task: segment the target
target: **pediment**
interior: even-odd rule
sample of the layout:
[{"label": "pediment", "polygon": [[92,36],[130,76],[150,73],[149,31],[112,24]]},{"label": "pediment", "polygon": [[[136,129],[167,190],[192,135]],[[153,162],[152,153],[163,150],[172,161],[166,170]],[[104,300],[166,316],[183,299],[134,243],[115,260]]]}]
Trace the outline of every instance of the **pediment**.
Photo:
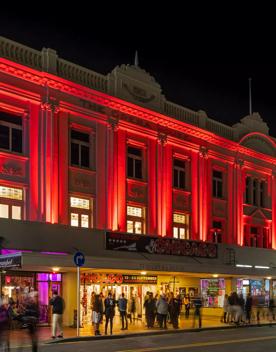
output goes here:
[{"label": "pediment", "polygon": [[263,135],[259,133],[254,133],[243,137],[240,143],[243,146],[256,151],[257,152],[265,154],[274,157],[276,156],[276,150],[274,142],[268,137]]}]

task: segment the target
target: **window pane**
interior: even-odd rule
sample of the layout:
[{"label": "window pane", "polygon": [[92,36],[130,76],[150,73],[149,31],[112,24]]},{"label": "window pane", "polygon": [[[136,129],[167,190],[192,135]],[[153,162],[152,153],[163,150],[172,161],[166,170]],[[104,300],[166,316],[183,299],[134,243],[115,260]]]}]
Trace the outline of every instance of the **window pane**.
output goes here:
[{"label": "window pane", "polygon": [[71,130],[71,138],[74,139],[84,142],[90,143],[89,142],[89,134],[80,132],[75,130]]},{"label": "window pane", "polygon": [[83,227],[88,228],[89,226],[89,219],[88,215],[82,214],[81,215],[81,227]]},{"label": "window pane", "polygon": [[12,206],[12,219],[21,220],[21,207],[19,206]]},{"label": "window pane", "polygon": [[75,226],[78,227],[78,218],[79,218],[78,214],[74,213],[71,213],[71,226]]},{"label": "window pane", "polygon": [[81,166],[85,167],[89,167],[90,166],[89,157],[89,147],[87,146],[81,145]]},{"label": "window pane", "polygon": [[22,126],[22,118],[18,116],[1,111],[0,114],[0,120],[13,124],[19,125]]},{"label": "window pane", "polygon": [[175,213],[173,215],[173,222],[178,223],[186,224],[185,223],[185,215],[176,213]]},{"label": "window pane", "polygon": [[134,177],[133,171],[133,167],[134,159],[133,159],[130,157],[128,157],[127,162],[127,176],[130,177]]},{"label": "window pane", "polygon": [[12,199],[21,200],[23,199],[23,191],[21,189],[13,188],[8,187],[0,186],[0,197]]},{"label": "window pane", "polygon": [[178,182],[178,170],[174,169],[174,173],[173,186],[174,187],[178,188],[179,187]]},{"label": "window pane", "polygon": [[18,129],[12,129],[12,151],[20,153],[22,153],[22,130]]},{"label": "window pane", "polygon": [[133,154],[131,155],[140,156],[141,158],[142,154],[142,150],[138,148],[130,147],[128,147],[128,154]]},{"label": "window pane", "polygon": [[183,228],[179,228],[180,239],[185,239],[185,229]]},{"label": "window pane", "polygon": [[137,222],[136,220],[135,225],[135,233],[138,234],[142,234],[142,223],[141,222]]},{"label": "window pane", "polygon": [[180,171],[179,174],[180,179],[179,182],[179,188],[184,189],[185,189],[185,173],[184,171]]},{"label": "window pane", "polygon": [[79,145],[75,143],[72,143],[71,141],[71,164],[74,165],[79,165]]},{"label": "window pane", "polygon": [[185,166],[185,162],[184,160],[174,159],[174,167],[183,168],[184,170]]},{"label": "window pane", "polygon": [[142,160],[135,159],[135,178],[137,178],[142,179]]},{"label": "window pane", "polygon": [[177,227],[173,227],[173,236],[174,238],[178,238],[178,228]]},{"label": "window pane", "polygon": [[9,144],[9,127],[1,125],[0,126],[0,148],[9,150],[10,149]]},{"label": "window pane", "polygon": [[221,171],[213,170],[213,177],[220,179],[222,179],[222,172]]},{"label": "window pane", "polygon": [[90,208],[90,203],[88,199],[79,198],[75,197],[70,197],[70,206],[76,208],[82,209],[86,209],[89,210]]},{"label": "window pane", "polygon": [[217,197],[217,181],[215,180],[213,180],[213,197]]},{"label": "window pane", "polygon": [[133,221],[128,220],[127,223],[127,232],[131,233],[135,232],[133,230]]},{"label": "window pane", "polygon": [[142,208],[135,207],[129,206],[127,206],[127,215],[132,216],[138,217],[142,217]]},{"label": "window pane", "polygon": [[9,206],[5,204],[0,204],[0,218],[9,218]]},{"label": "window pane", "polygon": [[218,181],[217,184],[217,196],[218,198],[222,198],[223,194],[221,193],[223,193],[222,190],[222,182]]}]

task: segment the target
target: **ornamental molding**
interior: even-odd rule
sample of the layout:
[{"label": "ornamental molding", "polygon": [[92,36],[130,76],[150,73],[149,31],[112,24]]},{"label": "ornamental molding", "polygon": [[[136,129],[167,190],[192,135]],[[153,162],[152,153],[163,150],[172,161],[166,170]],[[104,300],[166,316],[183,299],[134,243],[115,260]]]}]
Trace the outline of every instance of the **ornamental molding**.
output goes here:
[{"label": "ornamental molding", "polygon": [[162,132],[159,132],[157,137],[158,143],[159,143],[163,146],[165,146],[166,145],[168,140],[167,139],[168,136],[166,136],[168,135]]},{"label": "ornamental molding", "polygon": [[199,156],[202,158],[207,160],[208,158],[208,151],[207,147],[203,146],[200,146],[199,151]]},{"label": "ornamental molding", "polygon": [[[57,77],[58,81],[52,78],[53,76],[43,72],[39,75],[34,69],[29,69],[19,64],[13,63],[6,59],[0,58],[0,71],[40,86],[48,85],[48,87],[70,95],[78,97],[91,106],[85,108],[92,109],[95,107],[96,113],[99,109],[101,113],[110,116],[110,110],[117,111],[113,113],[120,119],[133,123],[141,125],[154,124],[156,130],[161,126],[169,129],[169,135],[177,138],[184,139],[188,136],[195,138],[228,150],[230,152],[238,152],[254,158],[258,158],[265,162],[275,164],[275,158],[257,152],[230,140],[226,139],[207,131],[180,121],[174,119],[156,112],[149,112],[147,109],[130,106],[127,102],[121,101],[117,98],[113,98],[104,93],[85,87],[75,83],[71,83],[62,78]],[[45,104],[45,109],[51,108]]]}]

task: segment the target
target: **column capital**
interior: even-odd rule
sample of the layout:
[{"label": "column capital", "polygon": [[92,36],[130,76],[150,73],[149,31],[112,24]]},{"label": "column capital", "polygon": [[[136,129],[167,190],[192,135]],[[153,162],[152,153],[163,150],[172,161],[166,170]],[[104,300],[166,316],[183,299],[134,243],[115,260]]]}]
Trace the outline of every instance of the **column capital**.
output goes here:
[{"label": "column capital", "polygon": [[108,123],[108,128],[114,131],[115,132],[117,131],[119,127],[119,123],[118,119],[117,119],[113,117],[109,117],[107,121]]},{"label": "column capital", "polygon": [[204,146],[200,146],[199,151],[199,156],[204,159],[208,159],[208,148]]},{"label": "column capital", "polygon": [[244,164],[244,160],[238,157],[236,157],[235,161],[235,165],[241,168],[242,168]]},{"label": "column capital", "polygon": [[158,143],[162,145],[163,146],[167,144],[167,134],[163,133],[164,132],[159,132],[157,138]]}]

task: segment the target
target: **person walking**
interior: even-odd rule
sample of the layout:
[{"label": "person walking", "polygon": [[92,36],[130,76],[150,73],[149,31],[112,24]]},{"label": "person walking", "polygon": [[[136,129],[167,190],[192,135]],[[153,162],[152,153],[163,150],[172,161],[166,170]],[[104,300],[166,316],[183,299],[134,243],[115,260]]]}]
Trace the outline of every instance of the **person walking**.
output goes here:
[{"label": "person walking", "polygon": [[161,328],[167,329],[167,323],[168,307],[168,303],[166,299],[166,295],[164,294],[160,296],[160,297],[156,303],[157,312],[158,316],[159,326]]},{"label": "person walking", "polygon": [[149,293],[148,299],[144,302],[145,313],[146,317],[147,327],[149,328],[153,328],[154,324],[154,320],[155,314],[156,305],[155,301],[153,297],[153,293]]},{"label": "person walking", "polygon": [[115,313],[115,300],[113,297],[111,292],[109,292],[107,297],[104,302],[105,310],[105,315],[106,319],[105,326],[105,335],[107,335],[108,325],[110,322],[110,335],[112,335],[113,324],[113,320]]},{"label": "person walking", "polygon": [[3,351],[10,351],[9,334],[9,321],[8,308],[6,302],[0,298],[0,350],[1,348],[1,351],[3,346]]},{"label": "person walking", "polygon": [[[53,296],[51,300],[50,299],[50,304],[52,307],[52,338],[55,339],[56,335],[59,338],[63,338],[62,318],[65,306],[63,298],[59,296],[57,291],[53,291]],[[57,331],[58,331],[58,335],[57,335]]]},{"label": "person walking", "polygon": [[25,325],[28,331],[31,340],[32,346],[32,352],[37,352],[38,350],[38,335],[37,326],[39,319],[39,312],[38,293],[36,292],[31,292],[26,298],[23,304],[23,310],[24,308],[22,320],[24,326]]},{"label": "person walking", "polygon": [[133,323],[136,318],[136,295],[132,295],[130,303],[130,320],[131,324],[133,319]]},{"label": "person walking", "polygon": [[224,297],[223,308],[223,314],[221,318],[221,322],[226,323],[228,323],[229,319],[229,302],[228,298],[229,298],[227,294],[226,293]]},{"label": "person walking", "polygon": [[185,311],[185,318],[187,319],[189,318],[190,306],[190,299],[188,295],[187,294],[184,298],[184,302],[182,303],[184,303]]},{"label": "person walking", "polygon": [[127,301],[128,301],[125,297],[123,292],[121,295],[121,296],[118,301],[118,306],[121,318],[121,321],[122,325],[121,330],[128,330],[127,312]]},{"label": "person walking", "polygon": [[249,293],[248,292],[245,304],[246,321],[247,324],[250,324],[251,322],[251,317],[252,307],[253,303],[251,294]]}]

